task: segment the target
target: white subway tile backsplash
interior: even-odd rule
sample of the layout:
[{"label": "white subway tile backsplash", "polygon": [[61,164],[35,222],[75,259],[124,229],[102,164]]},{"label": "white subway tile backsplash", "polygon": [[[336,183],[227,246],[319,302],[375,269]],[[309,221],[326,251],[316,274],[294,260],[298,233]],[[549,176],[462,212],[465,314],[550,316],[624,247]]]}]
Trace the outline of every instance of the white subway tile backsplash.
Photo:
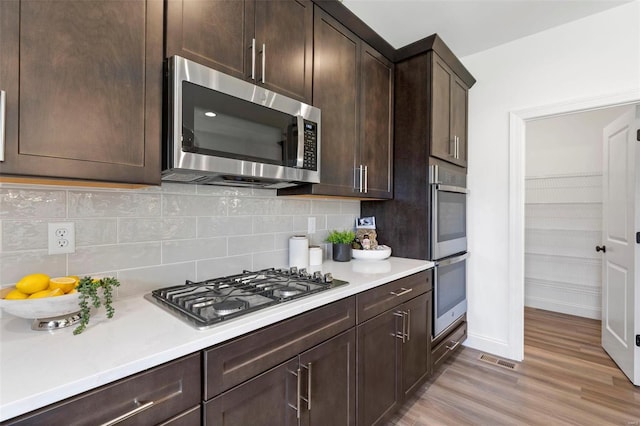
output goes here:
[{"label": "white subway tile backsplash", "polygon": [[32,273],[44,273],[54,277],[67,275],[66,266],[66,255],[48,255],[46,250],[31,250],[28,251],[4,253],[0,253],[0,283],[3,285],[16,283],[22,276]]},{"label": "white subway tile backsplash", "polygon": [[196,262],[187,262],[183,263],[166,265],[159,265],[148,267],[124,270],[118,272],[117,277],[121,284],[117,291],[119,296],[124,296],[150,292],[161,287],[180,285],[184,284],[186,280],[196,281]]},{"label": "white subway tile backsplash", "polygon": [[216,216],[212,217],[197,217],[197,237],[202,238],[217,237],[235,235],[246,235],[252,233],[252,223],[250,218],[244,217],[220,216]]},{"label": "white subway tile backsplash", "polygon": [[307,215],[303,216],[294,216],[293,231],[297,233],[306,233],[308,230],[308,218],[315,218],[315,222],[316,231],[322,230],[326,229],[326,215]]},{"label": "white subway tile backsplash", "polygon": [[69,210],[68,217],[72,218],[99,217],[123,217],[140,216],[147,217],[160,216],[160,203],[161,195],[141,192],[118,192],[96,191],[69,191]]},{"label": "white subway tile backsplash", "polygon": [[[124,285],[118,295],[133,294],[191,279],[204,279],[268,267],[288,267],[288,238],[295,234],[307,234],[308,218],[315,217],[316,233],[308,235],[311,244],[323,243],[329,229],[353,228],[353,223],[360,211],[360,201],[277,197],[275,190],[191,185],[164,183],[160,186],[132,190],[122,189],[11,184],[0,185],[0,286],[12,284],[27,273],[42,272],[55,277],[70,274],[99,276],[116,274]],[[76,226],[76,254],[50,256],[47,252],[47,222],[73,221]]]},{"label": "white subway tile backsplash", "polygon": [[71,274],[79,275],[84,274],[92,274],[107,271],[136,268],[160,264],[161,262],[161,248],[159,242],[147,243],[123,244],[85,247],[76,248],[76,253],[68,255],[68,267]]},{"label": "white subway tile backsplash", "polygon": [[253,254],[253,270],[257,270],[269,268],[288,268],[288,250],[280,250],[278,251],[273,251],[265,253]]},{"label": "white subway tile backsplash", "polygon": [[340,230],[349,229],[355,229],[355,220],[358,215],[327,215],[327,230],[332,230],[336,229]]},{"label": "white subway tile backsplash", "polygon": [[233,256],[222,258],[201,260],[197,262],[197,280],[200,281],[212,278],[238,274],[244,270],[253,270],[252,259],[252,255],[242,255],[240,256]]},{"label": "white subway tile backsplash", "polygon": [[258,234],[291,231],[293,230],[293,216],[253,216],[253,233]]},{"label": "white subway tile backsplash", "polygon": [[195,239],[185,240],[167,241],[162,243],[162,263],[166,264],[211,258],[223,257],[227,255],[227,243],[226,238],[209,238],[205,239]]},{"label": "white subway tile backsplash", "polygon": [[341,201],[331,200],[312,200],[311,213],[316,214],[333,214],[341,212]]},{"label": "white subway tile backsplash", "polygon": [[103,218],[101,219],[75,219],[76,237],[76,246],[104,245],[117,243],[117,218]]},{"label": "white subway tile backsplash", "polygon": [[27,221],[25,220],[6,220],[2,222],[2,240],[1,251],[36,250],[48,248],[48,226],[46,221],[38,220]]},{"label": "white subway tile backsplash", "polygon": [[224,197],[196,195],[168,194],[164,194],[162,200],[162,212],[164,216],[219,216],[226,215],[227,211],[227,199]]},{"label": "white subway tile backsplash", "polygon": [[228,246],[229,246],[228,255],[230,256],[237,255],[260,252],[265,252],[274,250],[274,235],[270,234],[265,234],[261,235],[242,236],[234,237],[229,237]]},{"label": "white subway tile backsplash", "polygon": [[178,218],[122,218],[118,219],[118,242],[122,243],[165,240],[176,239],[192,239],[196,237],[196,223],[194,218],[176,217]]},{"label": "white subway tile backsplash", "polygon": [[66,216],[66,192],[62,190],[48,190],[12,188],[3,188],[0,188],[0,219],[17,219],[40,218],[62,218]]}]

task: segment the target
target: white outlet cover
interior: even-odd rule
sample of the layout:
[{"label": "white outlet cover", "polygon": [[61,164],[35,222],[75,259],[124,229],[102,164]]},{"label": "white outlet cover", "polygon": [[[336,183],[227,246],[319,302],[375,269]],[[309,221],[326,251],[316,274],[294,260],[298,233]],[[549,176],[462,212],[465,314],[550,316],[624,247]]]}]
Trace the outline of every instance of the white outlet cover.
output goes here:
[{"label": "white outlet cover", "polygon": [[312,234],[316,232],[316,218],[314,217],[308,217],[308,228],[307,232],[308,234]]},{"label": "white outlet cover", "polygon": [[57,223],[48,223],[48,254],[58,254],[75,253],[75,222],[59,222]]}]

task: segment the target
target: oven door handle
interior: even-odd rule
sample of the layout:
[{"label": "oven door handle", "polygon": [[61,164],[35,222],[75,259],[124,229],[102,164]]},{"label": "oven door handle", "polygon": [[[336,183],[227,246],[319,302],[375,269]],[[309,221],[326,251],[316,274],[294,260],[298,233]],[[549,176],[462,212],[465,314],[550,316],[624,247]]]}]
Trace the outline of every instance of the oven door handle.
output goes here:
[{"label": "oven door handle", "polygon": [[435,262],[436,266],[446,266],[461,262],[462,261],[466,260],[469,256],[469,252],[467,252],[463,254],[455,257],[449,258],[443,260],[439,260]]},{"label": "oven door handle", "polygon": [[449,185],[439,184],[435,184],[435,187],[437,191],[451,192],[467,194],[469,193],[468,189],[461,187]]}]

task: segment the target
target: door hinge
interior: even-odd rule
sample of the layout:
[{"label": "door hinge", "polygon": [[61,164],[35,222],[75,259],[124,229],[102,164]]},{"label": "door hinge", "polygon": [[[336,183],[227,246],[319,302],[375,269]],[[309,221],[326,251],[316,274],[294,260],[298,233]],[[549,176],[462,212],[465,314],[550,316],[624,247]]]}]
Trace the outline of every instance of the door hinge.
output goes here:
[{"label": "door hinge", "polygon": [[636,346],[640,347],[640,335],[636,335]]},{"label": "door hinge", "polygon": [[636,235],[636,243],[639,244],[640,244],[640,232],[637,232]]},{"label": "door hinge", "polygon": [[638,129],[637,132],[637,141],[640,141],[640,129]]}]

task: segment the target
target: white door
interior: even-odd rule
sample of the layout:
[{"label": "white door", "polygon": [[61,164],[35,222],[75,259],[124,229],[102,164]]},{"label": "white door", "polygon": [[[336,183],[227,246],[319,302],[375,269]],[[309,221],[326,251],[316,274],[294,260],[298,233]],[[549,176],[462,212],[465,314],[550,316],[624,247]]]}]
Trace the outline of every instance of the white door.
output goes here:
[{"label": "white door", "polygon": [[629,111],[605,128],[603,134],[603,231],[602,246],[596,247],[603,255],[602,304],[602,346],[635,385],[640,385],[640,348],[636,346],[635,336],[640,334],[640,292],[637,285],[640,281],[639,245],[636,241],[636,232],[640,231],[640,151],[638,139],[640,124],[640,107],[630,107]]}]

